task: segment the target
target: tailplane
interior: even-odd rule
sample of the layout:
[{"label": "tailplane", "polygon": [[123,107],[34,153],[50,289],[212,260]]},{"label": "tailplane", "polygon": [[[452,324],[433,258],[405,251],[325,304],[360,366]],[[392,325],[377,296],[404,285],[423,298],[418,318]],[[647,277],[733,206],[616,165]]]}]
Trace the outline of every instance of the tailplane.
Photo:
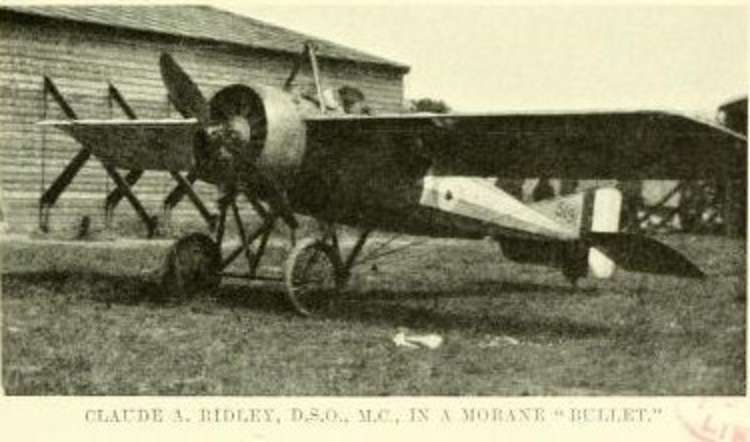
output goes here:
[{"label": "tailplane", "polygon": [[584,239],[587,244],[600,249],[606,254],[605,258],[610,259],[623,269],[628,271],[660,274],[702,279],[706,276],[704,272],[679,252],[660,242],[646,236],[625,233],[589,232]]},{"label": "tailplane", "polygon": [[610,278],[614,273],[617,266],[629,271],[670,275],[694,278],[702,278],[706,275],[694,264],[675,250],[649,237],[619,232],[619,224],[622,201],[621,193],[615,188],[597,188],[578,193],[536,202],[529,205],[535,211],[579,233],[579,239],[571,241],[498,238],[505,256],[515,261],[560,267],[567,278],[572,282],[588,275],[601,279]]}]

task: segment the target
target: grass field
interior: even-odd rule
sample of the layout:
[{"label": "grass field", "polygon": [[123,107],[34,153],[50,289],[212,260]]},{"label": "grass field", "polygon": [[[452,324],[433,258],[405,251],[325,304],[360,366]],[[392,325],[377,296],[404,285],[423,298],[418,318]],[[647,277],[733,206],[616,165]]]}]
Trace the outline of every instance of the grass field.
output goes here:
[{"label": "grass field", "polygon": [[[585,281],[581,290],[572,292],[559,272],[541,267],[519,265],[503,260],[496,245],[486,242],[433,241],[358,270],[344,299],[323,319],[301,318],[288,311],[279,286],[226,281],[218,291],[185,303],[157,304],[147,296],[160,288],[148,271],[160,265],[167,245],[162,242],[113,247],[35,242],[2,242],[3,275],[2,324],[3,379],[6,395],[442,395],[739,395],[745,393],[745,241],[706,237],[671,236],[663,238],[699,264],[710,276],[705,282],[621,273],[609,281]],[[397,348],[391,340],[401,326],[415,333],[438,333],[445,341],[436,350]]]}]

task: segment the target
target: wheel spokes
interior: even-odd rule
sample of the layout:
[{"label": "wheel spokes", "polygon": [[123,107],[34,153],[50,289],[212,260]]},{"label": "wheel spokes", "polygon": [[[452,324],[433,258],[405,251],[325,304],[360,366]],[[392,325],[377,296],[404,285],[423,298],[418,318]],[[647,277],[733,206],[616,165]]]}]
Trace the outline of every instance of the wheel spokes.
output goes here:
[{"label": "wheel spokes", "polygon": [[327,244],[317,241],[299,243],[288,259],[286,280],[287,286],[287,296],[298,313],[308,316],[320,310],[331,302],[333,294],[338,290],[337,268],[334,262],[333,249]]}]

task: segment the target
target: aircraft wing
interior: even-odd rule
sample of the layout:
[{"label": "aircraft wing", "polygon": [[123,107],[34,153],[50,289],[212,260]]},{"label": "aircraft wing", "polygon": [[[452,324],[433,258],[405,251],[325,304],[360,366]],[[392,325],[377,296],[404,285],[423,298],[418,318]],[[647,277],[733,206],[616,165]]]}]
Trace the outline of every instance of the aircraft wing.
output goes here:
[{"label": "aircraft wing", "polygon": [[38,123],[43,126],[54,126],[66,132],[84,146],[103,162],[123,169],[185,171],[191,168],[193,161],[193,139],[199,127],[196,119],[164,120],[139,120],[51,120]]},{"label": "aircraft wing", "polygon": [[747,138],[726,128],[681,115],[655,111],[627,112],[474,114],[401,114],[370,116],[315,116],[306,119],[308,138],[322,147],[340,145],[342,149],[396,147],[429,159],[437,166],[434,170],[452,175],[487,176],[522,178],[541,176],[577,179],[694,179],[724,176],[745,177],[747,161]]}]

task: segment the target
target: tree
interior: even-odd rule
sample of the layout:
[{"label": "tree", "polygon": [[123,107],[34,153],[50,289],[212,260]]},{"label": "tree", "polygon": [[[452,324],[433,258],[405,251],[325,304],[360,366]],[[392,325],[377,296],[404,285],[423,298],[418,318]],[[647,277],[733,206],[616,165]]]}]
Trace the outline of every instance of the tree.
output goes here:
[{"label": "tree", "polygon": [[433,99],[429,98],[422,98],[418,99],[409,101],[409,111],[414,112],[447,113],[451,110],[449,106],[442,100]]}]

